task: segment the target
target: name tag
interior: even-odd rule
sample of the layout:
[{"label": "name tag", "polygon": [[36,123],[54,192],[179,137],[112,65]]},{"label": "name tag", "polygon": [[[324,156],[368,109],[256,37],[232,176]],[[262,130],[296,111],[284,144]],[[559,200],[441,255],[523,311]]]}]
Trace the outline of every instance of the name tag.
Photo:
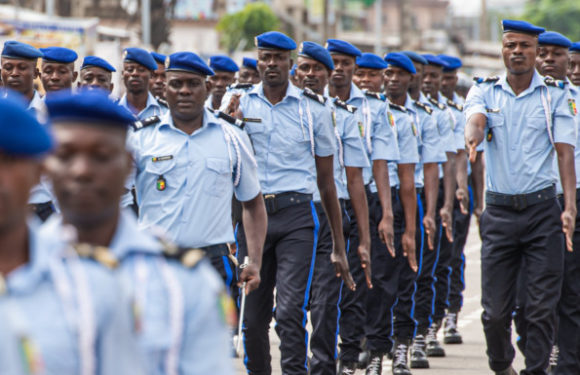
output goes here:
[{"label": "name tag", "polygon": [[157,162],[171,160],[173,159],[173,155],[165,155],[167,156],[152,157],[152,162]]},{"label": "name tag", "polygon": [[257,123],[261,123],[262,121],[262,119],[258,118],[244,118],[242,119],[244,122]]},{"label": "name tag", "polygon": [[500,109],[499,108],[495,109],[491,108],[486,108],[487,113],[500,113]]}]

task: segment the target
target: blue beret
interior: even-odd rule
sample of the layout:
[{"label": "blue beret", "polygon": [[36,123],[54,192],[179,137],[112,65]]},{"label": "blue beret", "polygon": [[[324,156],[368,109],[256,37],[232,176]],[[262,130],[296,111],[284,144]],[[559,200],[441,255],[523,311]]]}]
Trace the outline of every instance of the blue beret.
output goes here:
[{"label": "blue beret", "polygon": [[157,70],[157,64],[153,57],[152,57],[150,53],[143,49],[139,48],[125,48],[123,56],[123,61],[129,61],[137,63],[143,66],[148,69],[153,71]]},{"label": "blue beret", "polygon": [[325,46],[327,50],[331,53],[343,54],[358,57],[362,55],[361,51],[353,45],[347,42],[342,40],[332,39],[328,39]]},{"label": "blue beret", "polygon": [[443,60],[431,54],[424,54],[422,55],[428,63],[428,65],[433,65],[438,66],[443,68],[447,68],[448,66],[448,64]]},{"label": "blue beret", "polygon": [[453,71],[462,67],[462,60],[456,57],[442,54],[441,54],[436,56],[443,61],[448,65],[442,70],[445,72],[449,72]]},{"label": "blue beret", "polygon": [[167,57],[165,63],[165,67],[166,71],[183,71],[198,74],[205,76],[213,76],[214,72],[198,55],[192,52],[176,52]]},{"label": "blue beret", "polygon": [[23,99],[11,93],[8,97],[0,98],[0,152],[7,154],[16,156],[31,157],[38,156],[51,150],[53,146],[53,141],[48,131],[48,127],[41,125],[37,120],[27,109]]},{"label": "blue beret", "polygon": [[268,49],[289,50],[293,50],[297,47],[295,42],[291,38],[284,34],[280,32],[274,31],[269,31],[255,37],[255,44],[258,49]]},{"label": "blue beret", "polygon": [[306,41],[300,44],[298,55],[316,60],[324,65],[330,70],[334,70],[334,65],[331,57],[329,52],[325,48],[318,44],[310,41]]},{"label": "blue beret", "polygon": [[502,20],[502,28],[504,33],[511,32],[523,33],[527,34],[538,35],[544,32],[545,29],[534,25],[530,23],[525,21],[515,20]]},{"label": "blue beret", "polygon": [[2,53],[2,57],[12,58],[19,59],[37,59],[43,56],[42,52],[34,47],[27,44],[16,41],[6,41],[3,48]]},{"label": "blue beret", "polygon": [[569,49],[570,52],[576,53],[580,53],[580,42],[574,42]]},{"label": "blue beret", "polygon": [[83,122],[96,123],[100,125],[115,126],[126,128],[136,120],[134,116],[124,107],[117,104],[109,98],[109,93],[103,90],[94,89],[94,90],[81,89],[75,93],[65,92],[56,93],[46,98],[46,105],[51,122],[60,121],[79,121]]},{"label": "blue beret", "polygon": [[404,54],[399,52],[393,52],[386,55],[384,61],[390,66],[398,67],[403,69],[407,71],[412,74],[416,74],[416,70],[412,60]]},{"label": "blue beret", "polygon": [[291,69],[289,73],[291,77],[292,76],[295,76],[297,67],[297,64],[294,64]]},{"label": "blue beret", "polygon": [[362,53],[362,55],[356,58],[356,65],[361,68],[380,69],[384,69],[388,67],[388,65],[381,57],[371,53]]},{"label": "blue beret", "polygon": [[43,60],[48,61],[66,64],[72,63],[76,61],[78,57],[77,53],[70,49],[62,47],[48,47],[46,48],[41,48],[40,50],[43,54]]},{"label": "blue beret", "polygon": [[418,53],[413,51],[404,51],[400,52],[402,53],[408,57],[414,62],[416,62],[423,65],[427,65],[429,64],[427,60],[422,56]]},{"label": "blue beret", "polygon": [[256,59],[244,57],[243,59],[242,66],[248,68],[252,69],[257,70],[257,61]]},{"label": "blue beret", "polygon": [[105,60],[101,58],[94,56],[86,56],[83,61],[81,68],[81,70],[90,67],[98,67],[110,72],[116,72],[116,69]]},{"label": "blue beret", "polygon": [[551,45],[558,46],[566,48],[570,48],[572,46],[572,42],[568,38],[561,34],[557,32],[553,31],[547,31],[539,35],[538,40],[539,45]]},{"label": "blue beret", "polygon": [[155,61],[159,64],[164,64],[166,59],[166,55],[161,54],[156,52],[150,52],[151,55]]},{"label": "blue beret", "polygon": [[239,67],[230,57],[222,55],[217,55],[210,57],[209,66],[215,71],[235,72],[239,71]]}]

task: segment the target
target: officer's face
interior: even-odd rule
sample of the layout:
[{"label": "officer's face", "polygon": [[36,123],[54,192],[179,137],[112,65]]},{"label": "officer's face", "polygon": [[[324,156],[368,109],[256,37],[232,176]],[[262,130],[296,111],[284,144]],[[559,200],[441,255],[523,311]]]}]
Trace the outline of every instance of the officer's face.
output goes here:
[{"label": "officer's face", "polygon": [[357,87],[361,89],[366,89],[370,91],[376,92],[380,92],[383,84],[384,80],[383,70],[379,69],[361,68],[357,67],[354,73],[352,80]]},{"label": "officer's face", "polygon": [[457,71],[452,71],[454,72],[443,72],[442,74],[441,85],[441,90],[444,96],[449,97],[447,98],[452,98],[453,94],[456,89],[457,84],[458,80]]},{"label": "officer's face", "polygon": [[426,95],[428,94],[436,98],[441,85],[442,68],[437,66],[431,65],[425,65],[423,73],[422,90]]},{"label": "officer's face", "polygon": [[38,76],[39,73],[36,67],[36,60],[28,60],[14,59],[2,57],[1,64],[2,64],[1,73],[2,81],[5,87],[11,89],[28,97],[34,90],[34,81]]},{"label": "officer's face", "polygon": [[125,146],[126,130],[113,125],[103,127],[95,125],[87,125],[81,122],[54,122],[53,127],[53,132],[57,145],[55,152],[46,159],[45,166],[46,171],[53,183],[53,187],[64,218],[66,222],[76,226],[91,227],[96,223],[101,223],[116,217],[118,213],[121,195],[125,192],[125,180],[131,169],[131,157]]},{"label": "officer's face", "polygon": [[71,89],[74,81],[76,80],[78,73],[74,71],[74,63],[66,64],[43,61],[41,67],[41,79],[44,90],[48,93],[66,89]]},{"label": "officer's face", "polygon": [[384,78],[385,76],[385,86],[387,93],[388,97],[398,98],[402,96],[406,95],[408,88],[413,76],[411,73],[404,69],[397,67],[389,66],[385,71]]},{"label": "officer's face", "polygon": [[149,82],[151,78],[152,72],[142,65],[132,62],[124,62],[122,75],[124,84],[127,90],[128,91],[134,94],[140,94],[147,91],[149,87]]},{"label": "officer's face", "polygon": [[166,81],[165,66],[162,64],[157,64],[158,69],[153,72],[150,81],[150,90],[152,94],[156,97],[164,98],[164,96]]},{"label": "officer's face", "polygon": [[416,90],[421,88],[422,84],[423,77],[424,65],[416,62],[413,62],[414,65],[416,70],[416,74],[414,74],[409,86],[409,90]]},{"label": "officer's face", "polygon": [[89,89],[103,89],[109,92],[112,92],[114,85],[112,82],[112,73],[108,71],[98,67],[88,67],[81,70],[80,73],[79,87]]},{"label": "officer's face", "polygon": [[508,32],[503,35],[502,44],[502,52],[504,63],[509,73],[513,75],[518,75],[527,74],[534,70],[536,57],[538,50],[538,40],[536,36],[527,34]]},{"label": "officer's face", "polygon": [[265,86],[285,86],[288,82],[290,69],[293,64],[289,51],[279,50],[268,50],[260,49],[258,52],[258,61],[257,65],[260,77]]},{"label": "officer's face", "polygon": [[316,60],[300,56],[299,56],[297,60],[296,78],[299,87],[303,88],[307,87],[319,94],[323,93],[325,87],[328,83],[330,73],[328,68],[324,65]]},{"label": "officer's face", "polygon": [[260,77],[258,71],[250,68],[249,68],[244,67],[240,68],[238,79],[239,83],[245,83],[258,84],[260,81]]},{"label": "officer's face", "polygon": [[203,113],[204,104],[211,86],[204,76],[197,74],[186,72],[177,72],[171,71],[167,73],[167,84],[165,94],[168,105],[172,115],[176,118],[185,121],[193,120]]},{"label": "officer's face", "polygon": [[0,237],[12,231],[16,225],[21,225],[25,222],[28,211],[28,203],[29,193],[33,186],[39,182],[41,170],[41,165],[38,160],[23,158],[16,158],[5,154],[0,151],[0,213]]},{"label": "officer's face", "polygon": [[550,45],[539,47],[539,52],[536,58],[536,68],[542,76],[549,76],[556,79],[561,80],[566,78],[569,61],[569,57],[568,48]]},{"label": "officer's face", "polygon": [[218,100],[221,100],[225,94],[228,86],[234,83],[235,79],[235,73],[232,72],[216,71],[214,76],[209,76],[209,81],[212,86],[212,94],[217,97]]},{"label": "officer's face", "polygon": [[353,75],[355,68],[355,59],[353,56],[341,54],[331,54],[335,69],[332,72],[330,78],[330,84],[336,87],[344,87],[350,85],[353,79]]},{"label": "officer's face", "polygon": [[580,53],[574,53],[570,54],[570,61],[568,73],[568,76],[570,80],[574,85],[579,86],[580,86]]}]

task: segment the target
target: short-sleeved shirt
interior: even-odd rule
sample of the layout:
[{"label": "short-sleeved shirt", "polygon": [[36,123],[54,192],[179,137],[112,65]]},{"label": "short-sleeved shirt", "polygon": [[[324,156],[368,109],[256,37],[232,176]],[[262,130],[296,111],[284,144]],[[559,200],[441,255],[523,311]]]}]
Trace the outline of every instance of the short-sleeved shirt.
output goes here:
[{"label": "short-sleeved shirt", "polygon": [[303,91],[289,83],[286,94],[280,102],[274,105],[265,97],[262,82],[240,98],[240,108],[245,119],[251,119],[246,122],[245,130],[251,139],[254,149],[257,162],[260,185],[264,194],[277,194],[285,192],[295,192],[313,195],[317,188],[316,177],[315,155],[321,157],[327,157],[333,155],[335,150],[335,142],[330,108],[325,104],[304,95]]},{"label": "short-sleeved shirt", "polygon": [[[575,113],[574,117],[576,122],[577,130],[580,126],[580,116],[577,112],[577,106],[580,99],[580,88],[574,85],[568,81],[567,87],[570,93],[571,98],[575,102],[570,102],[570,106],[571,110]],[[580,188],[580,134],[579,134],[576,142],[575,149],[575,166],[577,183],[575,187]],[[556,183],[556,189],[558,194],[562,194],[563,192],[559,171],[559,167],[558,162],[556,156],[554,159],[554,168],[556,172],[558,177]]]},{"label": "short-sleeved shirt", "polygon": [[454,92],[451,99],[446,98],[439,92],[439,101],[445,104],[453,117],[454,121],[453,136],[455,141],[455,145],[457,150],[465,150],[465,138],[464,133],[466,121],[465,116],[463,112],[463,108],[464,100],[460,97]]},{"label": "short-sleeved shirt", "polygon": [[234,242],[234,236],[231,220],[231,199],[233,192],[242,203],[255,198],[260,192],[255,161],[252,154],[252,147],[247,135],[240,129],[218,118],[209,110],[205,109],[202,127],[190,135],[175,127],[172,118],[168,112],[158,123],[131,133],[128,139],[128,147],[132,152],[135,159],[133,184],[127,183],[135,186],[140,213],[139,218],[139,227],[146,230],[156,227],[162,228],[173,243],[188,247],[199,247]]},{"label": "short-sleeved shirt", "polygon": [[556,143],[566,143],[574,146],[577,141],[576,123],[569,107],[569,90],[547,85],[537,71],[535,70],[530,86],[520,94],[516,96],[507,81],[507,73],[503,74],[498,80],[477,84],[470,90],[465,105],[466,118],[469,119],[473,114],[480,113],[486,116],[485,138],[486,186],[488,191],[506,194],[522,194],[535,192],[555,184],[556,176],[553,165],[555,151],[550,138]]},{"label": "short-sleeved shirt", "polygon": [[[149,91],[146,107],[141,112],[135,115],[141,120],[143,120],[153,116],[157,116],[161,117],[168,112],[168,108],[160,104]],[[127,109],[132,113],[134,113],[132,106],[128,103],[126,94],[119,100],[119,104]]]}]

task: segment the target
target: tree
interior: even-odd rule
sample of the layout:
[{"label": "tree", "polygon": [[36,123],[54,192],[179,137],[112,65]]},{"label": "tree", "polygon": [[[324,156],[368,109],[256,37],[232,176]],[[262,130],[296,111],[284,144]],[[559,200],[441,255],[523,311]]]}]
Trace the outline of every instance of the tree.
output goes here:
[{"label": "tree", "polygon": [[221,33],[221,43],[230,53],[239,48],[246,50],[254,48],[254,37],[264,32],[278,29],[279,21],[277,17],[268,5],[260,2],[248,3],[241,11],[224,16],[219,22],[216,29]]},{"label": "tree", "polygon": [[526,5],[523,18],[528,21],[552,31],[556,31],[565,35],[573,41],[580,40],[580,13],[580,1],[576,0],[530,0]]}]

